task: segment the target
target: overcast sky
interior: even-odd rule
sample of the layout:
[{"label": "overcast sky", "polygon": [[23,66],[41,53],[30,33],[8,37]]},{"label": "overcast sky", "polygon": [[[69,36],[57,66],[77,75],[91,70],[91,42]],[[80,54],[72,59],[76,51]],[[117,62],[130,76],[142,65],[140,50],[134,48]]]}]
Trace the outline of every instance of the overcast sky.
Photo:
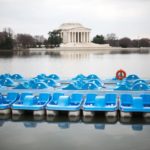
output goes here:
[{"label": "overcast sky", "polygon": [[71,22],[75,22],[83,24],[84,26],[92,29],[92,36],[97,34],[101,34],[105,35],[108,33],[115,33],[119,38],[127,36],[133,38],[137,38],[146,37],[150,38],[150,0],[0,0],[0,31],[2,31],[4,27],[10,27],[17,33],[28,33],[34,35],[43,35],[47,37],[48,30],[49,31],[59,27],[62,23]]}]

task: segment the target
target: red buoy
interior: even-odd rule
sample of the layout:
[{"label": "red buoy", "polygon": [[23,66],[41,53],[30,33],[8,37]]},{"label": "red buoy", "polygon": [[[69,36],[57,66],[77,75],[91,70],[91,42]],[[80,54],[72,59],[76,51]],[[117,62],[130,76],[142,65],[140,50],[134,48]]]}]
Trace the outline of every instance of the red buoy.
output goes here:
[{"label": "red buoy", "polygon": [[116,78],[119,80],[124,80],[122,79],[126,78],[126,72],[123,70],[121,69],[117,71],[116,74]]}]

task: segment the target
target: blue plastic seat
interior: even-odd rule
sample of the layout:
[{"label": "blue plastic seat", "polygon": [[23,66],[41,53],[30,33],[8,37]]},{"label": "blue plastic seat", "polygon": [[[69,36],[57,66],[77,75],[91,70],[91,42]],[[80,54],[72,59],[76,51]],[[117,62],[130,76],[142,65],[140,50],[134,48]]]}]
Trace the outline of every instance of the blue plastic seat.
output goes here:
[{"label": "blue plastic seat", "polygon": [[28,106],[35,104],[36,102],[36,100],[34,96],[32,95],[26,95],[22,100],[22,105],[30,105]]},{"label": "blue plastic seat", "polygon": [[94,105],[96,96],[98,95],[96,94],[87,94],[86,96],[85,105]]},{"label": "blue plastic seat", "polygon": [[77,94],[76,93],[72,94],[69,98],[69,101],[70,105],[79,105],[79,103],[80,103],[83,96],[82,94]]},{"label": "blue plastic seat", "polygon": [[54,105],[58,104],[58,100],[60,96],[64,96],[64,93],[55,93],[52,95],[52,99],[51,104],[55,104]]},{"label": "blue plastic seat", "polygon": [[133,102],[133,99],[131,94],[122,94],[120,98],[120,102],[122,106],[128,107],[132,107],[131,106]]},{"label": "blue plastic seat", "polygon": [[42,101],[46,101],[50,99],[51,99],[51,95],[48,93],[40,93],[39,95],[39,99],[37,100]]},{"label": "blue plastic seat", "polygon": [[47,101],[51,100],[51,95],[48,93],[41,93],[37,96],[35,96],[35,97],[37,101],[37,105],[42,105],[46,103],[44,102],[49,102]]},{"label": "blue plastic seat", "polygon": [[144,94],[142,95],[141,95],[143,102],[143,106],[146,107],[150,107],[150,94]]},{"label": "blue plastic seat", "polygon": [[103,96],[96,96],[95,99],[95,106],[97,106],[104,107],[106,102],[105,99],[105,97]]},{"label": "blue plastic seat", "polygon": [[59,96],[58,103],[56,103],[60,106],[67,106],[69,103],[69,96],[63,95],[64,96]]},{"label": "blue plastic seat", "polygon": [[117,95],[115,94],[107,94],[105,95],[106,105],[116,105],[117,97]]},{"label": "blue plastic seat", "polygon": [[7,100],[10,101],[14,101],[19,98],[19,94],[17,93],[7,93]]},{"label": "blue plastic seat", "polygon": [[133,97],[133,108],[139,109],[143,109],[143,101],[142,97],[138,96],[139,97]]},{"label": "blue plastic seat", "polygon": [[31,96],[33,94],[31,93],[23,93],[21,94],[19,99],[22,101],[24,100],[26,96]]}]

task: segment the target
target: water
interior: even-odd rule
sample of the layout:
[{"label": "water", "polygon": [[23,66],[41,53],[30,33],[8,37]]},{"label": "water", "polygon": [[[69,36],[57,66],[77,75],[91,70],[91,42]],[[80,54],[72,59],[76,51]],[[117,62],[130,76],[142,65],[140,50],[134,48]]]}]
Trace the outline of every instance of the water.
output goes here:
[{"label": "water", "polygon": [[121,68],[125,70],[129,74],[134,73],[139,75],[142,77],[150,77],[150,73],[148,70],[150,63],[149,58],[150,60],[150,54],[128,54],[120,55],[122,54],[109,55],[111,54],[102,55],[87,53],[73,53],[73,52],[69,54],[62,54],[61,56],[39,55],[23,56],[19,57],[19,56],[8,57],[2,58],[4,57],[0,56],[0,73],[7,73],[5,72],[14,73],[20,73],[26,76],[34,76],[40,73],[47,73],[45,74],[55,73],[59,74],[62,77],[67,76],[65,77],[70,77],[74,76],[79,73],[83,73],[83,74],[87,75],[91,73],[94,73],[98,75],[103,78],[109,77],[113,77],[114,76],[116,71]]},{"label": "water", "polygon": [[[95,120],[89,121],[88,122],[81,117],[76,121],[71,121],[67,118],[62,117],[52,120],[44,118],[38,120],[32,119],[30,115],[26,119],[25,115],[22,119],[18,118],[14,118],[7,115],[5,119],[3,115],[0,118],[0,150],[14,150],[18,149],[25,150],[29,149],[32,150],[42,149],[45,150],[49,149],[56,150],[60,149],[63,150],[75,150],[79,149],[86,150],[99,150],[97,149],[106,150],[124,150],[128,149],[145,150],[149,150],[150,144],[150,127],[149,123],[145,123],[142,119],[135,118],[130,122],[126,123],[122,123],[119,118],[112,122],[101,118],[100,116],[97,116]],[[25,76],[29,77],[34,76],[40,73],[50,74],[51,73],[56,73],[63,77],[71,77],[79,73],[87,74],[94,73],[98,75],[103,78],[109,77],[113,77],[116,71],[121,68],[127,71],[128,74],[135,73],[142,77],[150,78],[150,73],[149,69],[150,63],[150,54],[125,54],[123,55],[119,54],[111,55],[109,54],[103,55],[91,53],[73,53],[68,54],[63,54],[58,56],[44,55],[13,56],[5,57],[0,54],[0,73],[20,73]]]}]

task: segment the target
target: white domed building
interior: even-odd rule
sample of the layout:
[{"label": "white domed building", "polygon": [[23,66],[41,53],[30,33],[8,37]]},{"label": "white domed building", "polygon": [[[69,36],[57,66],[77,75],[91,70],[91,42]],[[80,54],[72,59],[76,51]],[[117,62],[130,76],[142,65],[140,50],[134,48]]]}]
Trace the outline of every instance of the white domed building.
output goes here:
[{"label": "white domed building", "polygon": [[58,29],[61,30],[61,36],[63,40],[62,44],[59,46],[64,47],[107,47],[110,45],[106,44],[97,44],[91,43],[90,38],[91,29],[86,27],[85,27],[79,23],[66,23],[62,24]]}]

